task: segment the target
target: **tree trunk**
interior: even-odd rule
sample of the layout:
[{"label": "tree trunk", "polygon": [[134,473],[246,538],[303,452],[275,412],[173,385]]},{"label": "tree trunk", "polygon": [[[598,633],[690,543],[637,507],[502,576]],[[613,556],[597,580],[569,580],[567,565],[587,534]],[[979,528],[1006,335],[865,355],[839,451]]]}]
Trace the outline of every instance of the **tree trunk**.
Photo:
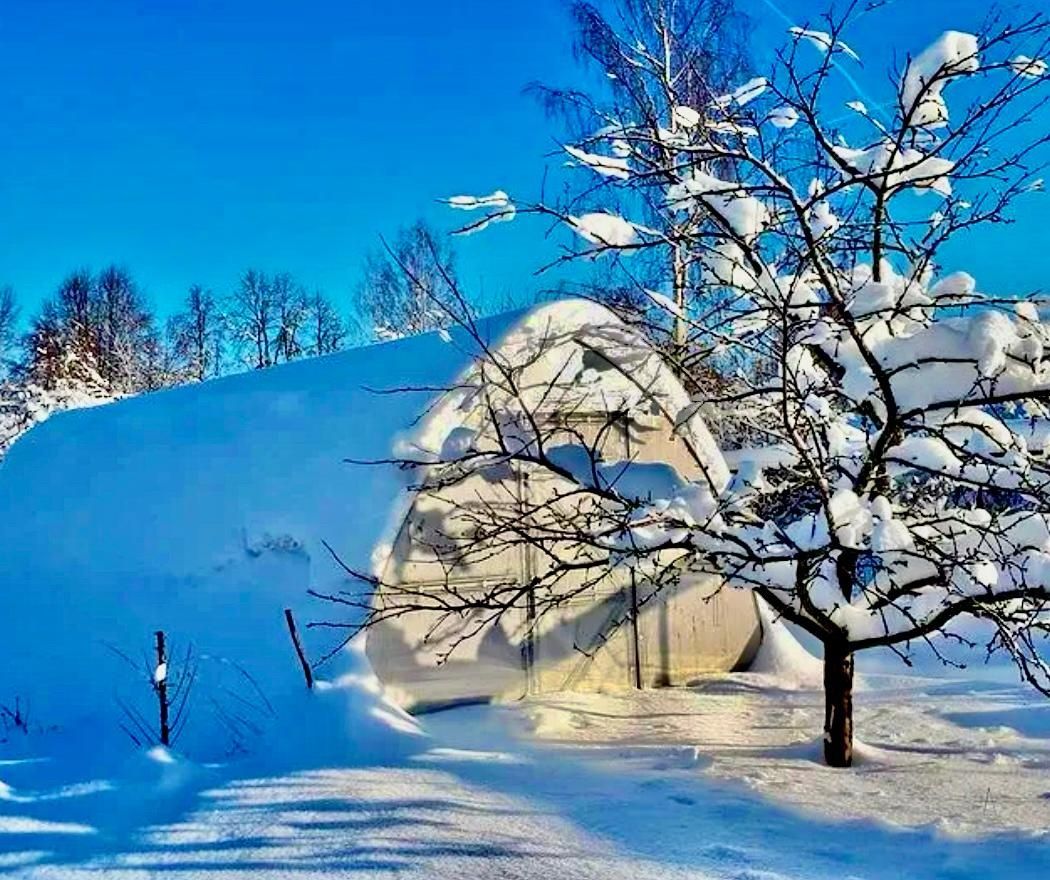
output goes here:
[{"label": "tree trunk", "polygon": [[845,647],[833,644],[824,644],[824,679],[825,701],[824,754],[826,763],[833,767],[848,767],[852,765],[853,755],[853,699],[854,655]]},{"label": "tree trunk", "polygon": [[672,367],[678,375],[683,375],[688,335],[688,328],[685,317],[687,310],[687,288],[688,280],[686,263],[680,246],[675,246],[672,252],[672,270],[673,298],[678,311],[674,318],[672,336],[674,355]]}]

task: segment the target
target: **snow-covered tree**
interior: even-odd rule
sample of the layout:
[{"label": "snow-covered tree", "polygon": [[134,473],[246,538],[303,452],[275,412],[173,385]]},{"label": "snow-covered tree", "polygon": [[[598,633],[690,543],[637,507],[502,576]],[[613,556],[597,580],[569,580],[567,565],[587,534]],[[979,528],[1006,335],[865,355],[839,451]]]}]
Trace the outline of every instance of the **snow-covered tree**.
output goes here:
[{"label": "snow-covered tree", "polygon": [[29,322],[28,331],[21,340],[21,356],[14,362],[10,374],[0,387],[0,456],[24,432],[56,411],[105,403],[121,396],[155,389],[171,383],[164,347],[156,331],[152,313],[131,274],[118,267],[110,267],[95,275],[85,269],[71,273]]},{"label": "snow-covered tree", "polygon": [[[580,0],[568,4],[574,35],[574,53],[591,80],[582,89],[532,85],[552,113],[564,121],[572,140],[564,146],[564,157],[579,170],[570,178],[571,196],[563,207],[575,214],[586,205],[627,213],[662,233],[662,244],[631,260],[603,260],[580,286],[583,292],[609,304],[635,324],[644,328],[661,347],[666,347],[671,362],[699,360],[710,348],[690,337],[688,323],[654,304],[649,291],[658,291],[676,303],[679,312],[696,314],[711,306],[709,286],[676,231],[683,221],[681,213],[668,210],[663,190],[677,175],[678,153],[665,136],[688,124],[695,130],[718,122],[687,113],[685,108],[706,106],[744,79],[750,67],[747,33],[749,21],[733,0],[621,0],[600,6]],[[624,139],[626,121],[633,131],[646,130],[646,139]],[[628,174],[629,167],[646,172]]]},{"label": "snow-covered tree", "polygon": [[110,266],[102,270],[92,282],[89,303],[88,333],[92,339],[98,371],[111,393],[119,395],[154,389],[166,383],[160,374],[160,339],[156,330],[153,316],[138,286],[127,270],[116,266]]},{"label": "snow-covered tree", "polygon": [[[526,600],[539,618],[608,573],[633,567],[657,593],[692,575],[716,576],[729,588],[746,588],[823,644],[826,694],[825,759],[836,767],[852,763],[854,654],[882,645],[906,658],[922,643],[943,655],[953,640],[970,641],[975,618],[992,631],[988,649],[1009,652],[1026,680],[1050,693],[1050,668],[1039,651],[1050,629],[1050,365],[1044,358],[1050,334],[1040,318],[1040,300],[986,294],[968,273],[941,269],[943,246],[981,225],[1003,221],[1012,202],[1042,188],[1036,172],[1045,146],[1048,20],[1040,14],[1011,26],[994,19],[978,34],[949,31],[894,70],[895,91],[877,106],[843,93],[837,70],[855,63],[847,26],[869,10],[856,4],[814,26],[795,26],[767,77],[677,108],[675,126],[655,128],[632,119],[609,120],[615,143],[598,140],[573,153],[597,175],[630,182],[653,173],[650,155],[659,148],[675,158],[657,170],[673,229],[608,211],[516,202],[505,193],[450,199],[456,208],[481,212],[473,228],[531,212],[558,221],[576,240],[563,259],[621,258],[672,245],[724,295],[717,313],[697,313],[658,291],[652,301],[748,366],[719,398],[704,393],[674,417],[677,431],[691,442],[696,412],[712,403],[731,408],[759,441],[731,453],[729,477],[714,472],[670,486],[629,477],[633,463],[603,461],[600,444],[575,441],[542,414],[550,394],[517,387],[518,366],[485,353],[480,367],[489,417],[486,429],[443,445],[439,455],[407,455],[396,463],[417,470],[419,488],[435,492],[496,468],[549,475],[554,488],[526,511],[511,503],[453,510],[470,523],[448,558],[507,551],[522,541],[540,549],[549,563],[527,583],[478,595],[449,590],[440,605],[447,616],[497,615]],[[382,607],[367,607],[362,627],[418,607],[419,596],[389,583]],[[551,453],[574,444],[575,457]]]},{"label": "snow-covered tree", "polygon": [[95,275],[86,270],[71,273],[31,321],[18,373],[29,383],[47,390],[63,385],[80,385],[85,392],[107,397],[139,392],[163,384],[157,373],[159,342],[152,313],[136,283],[126,270],[112,265]]}]

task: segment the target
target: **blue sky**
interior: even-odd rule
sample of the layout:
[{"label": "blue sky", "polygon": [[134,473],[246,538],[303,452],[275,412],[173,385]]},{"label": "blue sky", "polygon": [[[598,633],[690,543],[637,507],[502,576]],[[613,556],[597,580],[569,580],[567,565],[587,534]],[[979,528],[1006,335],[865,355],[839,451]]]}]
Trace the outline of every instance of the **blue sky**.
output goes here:
[{"label": "blue sky", "polygon": [[[288,270],[347,304],[365,251],[420,214],[446,226],[455,220],[435,200],[457,192],[487,192],[497,187],[530,196],[537,192],[557,131],[522,87],[532,80],[571,84],[579,75],[572,59],[562,1],[532,0],[528,3],[326,0],[304,2],[171,0],[5,0],[0,14],[0,282],[12,284],[30,309],[73,267],[115,261],[131,268],[161,311],[171,308],[193,281],[227,292],[247,265]],[[854,32],[853,42],[867,62],[859,77],[874,90],[886,86],[884,69],[891,59],[886,25],[897,51],[918,50],[947,27],[974,28],[987,5],[979,0],[900,2]],[[461,274],[469,287],[497,297],[545,286],[531,274],[554,250],[538,226],[505,224],[459,243]],[[1048,245],[1039,205],[1031,204],[1013,228],[992,231],[954,254],[989,287],[1010,291],[1050,286],[1042,262],[1029,259],[1033,248]],[[759,58],[781,40],[785,26],[765,0],[742,0],[756,18],[755,49]],[[804,21],[820,7],[805,0],[775,0],[791,20]]]}]

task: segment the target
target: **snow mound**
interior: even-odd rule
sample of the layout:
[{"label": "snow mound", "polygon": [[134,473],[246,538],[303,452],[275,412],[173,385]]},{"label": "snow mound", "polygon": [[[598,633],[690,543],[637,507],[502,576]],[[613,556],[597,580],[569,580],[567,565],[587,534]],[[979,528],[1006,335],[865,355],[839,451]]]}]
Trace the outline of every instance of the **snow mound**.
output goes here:
[{"label": "snow mound", "polygon": [[[315,597],[363,589],[331,555],[329,545],[352,570],[368,571],[377,548],[388,546],[409,495],[405,475],[388,466],[349,464],[387,459],[401,437],[441,449],[463,419],[469,395],[435,405],[433,389],[455,386],[479,353],[479,341],[458,329],[371,346],[56,415],[32,429],[11,447],[0,469],[0,619],[9,623],[0,646],[0,706],[30,706],[25,732],[0,737],[0,756],[73,755],[80,766],[121,767],[135,743],[146,749],[158,742],[158,688],[163,682],[172,695],[173,750],[196,763],[263,756],[282,765],[313,766],[379,761],[427,747],[418,727],[383,695],[360,644],[340,646],[355,612]],[[626,331],[610,311],[590,302],[570,299],[486,320],[477,327],[484,347],[535,345],[548,331],[609,333],[613,345]],[[307,658],[317,666],[318,686],[308,692],[283,610],[291,608]],[[154,652],[155,632],[164,631],[168,650],[162,675]],[[420,392],[375,393],[398,388]]]},{"label": "snow mound", "polygon": [[[389,530],[391,513],[405,492],[403,477],[391,468],[346,463],[388,458],[395,438],[411,428],[433,393],[377,394],[374,390],[451,384],[470,362],[477,344],[462,332],[448,342],[434,333],[54,415],[14,443],[0,468],[0,620],[7,621],[9,636],[0,641],[0,706],[29,706],[27,731],[0,737],[0,757],[48,754],[119,773],[137,741],[144,749],[157,743],[158,713],[154,632],[164,631],[168,646],[165,678],[172,700],[173,749],[195,763],[267,755],[283,764],[353,763],[415,748],[420,736],[386,703],[363,653],[354,646],[336,651],[347,630],[309,624],[348,622],[346,610],[309,595],[358,588],[325,548],[329,543],[349,566],[367,571],[373,549]],[[283,614],[292,609],[306,655],[317,668],[318,686],[308,692]],[[482,325],[489,342],[502,337],[521,316],[511,314]],[[174,695],[182,680],[193,680],[186,700]]]},{"label": "snow mound", "polygon": [[795,637],[782,620],[777,617],[764,600],[756,596],[763,634],[760,648],[749,671],[767,678],[776,686],[785,690],[799,690],[820,689],[823,685],[823,668],[821,660],[810,653]]}]

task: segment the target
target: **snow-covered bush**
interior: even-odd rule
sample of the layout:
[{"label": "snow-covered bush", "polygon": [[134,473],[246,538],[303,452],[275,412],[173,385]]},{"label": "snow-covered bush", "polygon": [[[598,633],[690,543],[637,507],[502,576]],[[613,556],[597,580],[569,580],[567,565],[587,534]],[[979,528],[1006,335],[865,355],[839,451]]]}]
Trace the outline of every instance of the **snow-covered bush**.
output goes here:
[{"label": "snow-covered bush", "polygon": [[32,427],[56,412],[107,403],[113,399],[94,384],[62,380],[49,390],[32,383],[0,382],[0,462],[13,443]]}]

